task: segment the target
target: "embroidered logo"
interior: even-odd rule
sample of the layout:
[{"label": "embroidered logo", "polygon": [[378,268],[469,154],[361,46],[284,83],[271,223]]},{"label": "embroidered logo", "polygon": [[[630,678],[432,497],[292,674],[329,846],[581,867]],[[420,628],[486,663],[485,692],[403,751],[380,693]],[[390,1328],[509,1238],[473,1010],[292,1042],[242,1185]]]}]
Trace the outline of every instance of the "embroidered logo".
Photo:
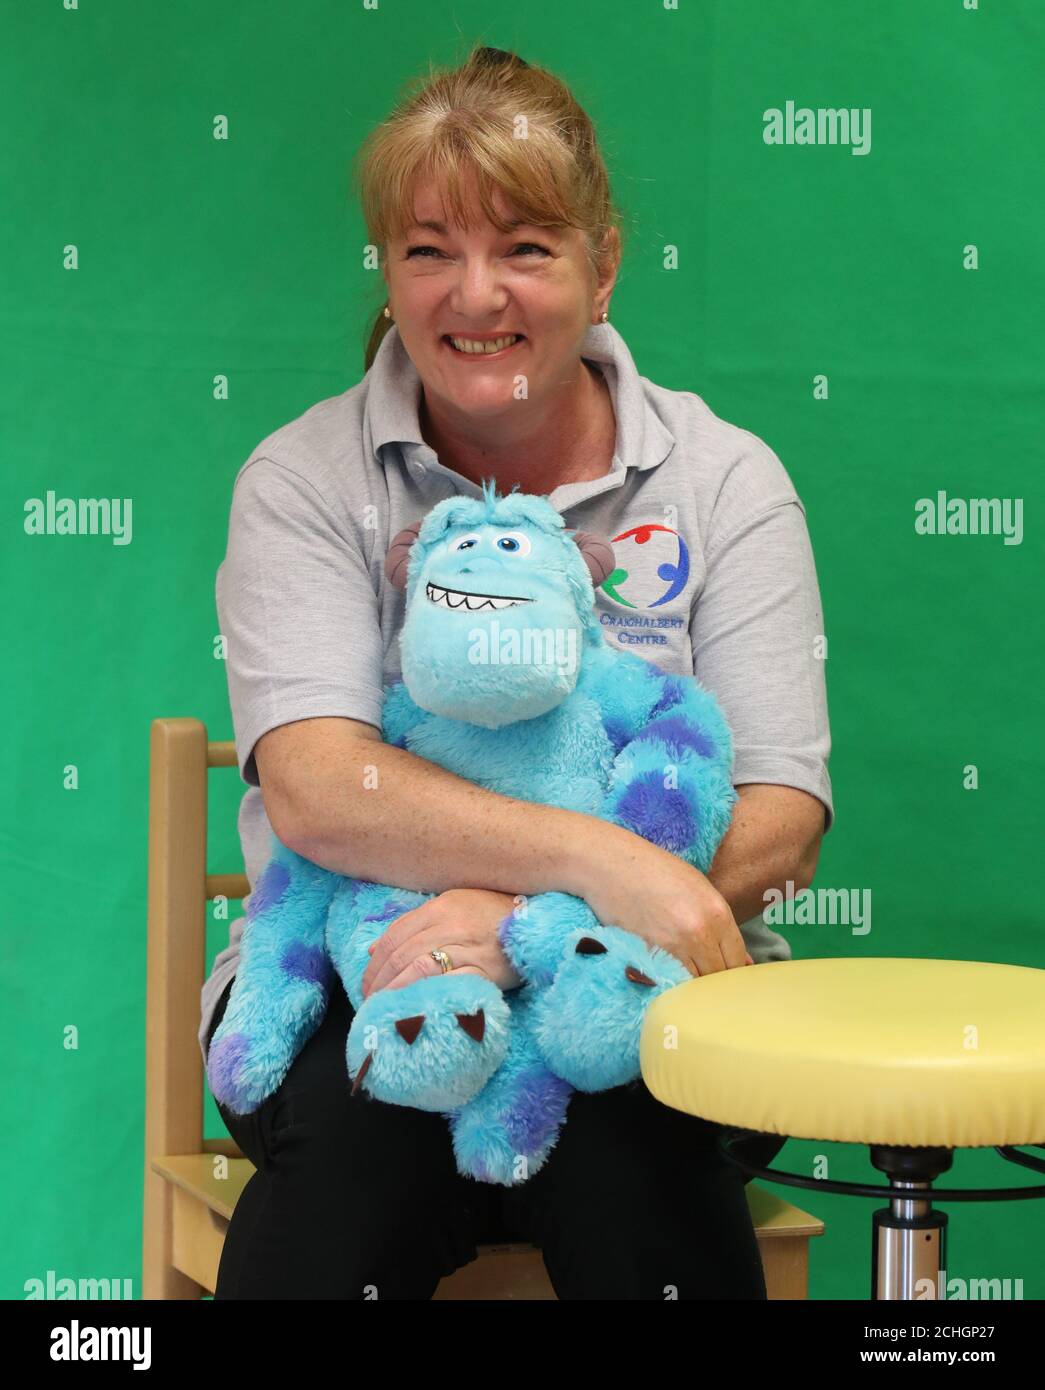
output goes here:
[{"label": "embroidered logo", "polygon": [[[656,522],[633,527],[611,538],[623,563],[617,566],[600,586],[604,593],[617,604],[632,609],[662,607],[682,592],[689,578],[690,562],[688,549],[680,533],[668,526]],[[646,548],[632,551],[630,546]]]}]

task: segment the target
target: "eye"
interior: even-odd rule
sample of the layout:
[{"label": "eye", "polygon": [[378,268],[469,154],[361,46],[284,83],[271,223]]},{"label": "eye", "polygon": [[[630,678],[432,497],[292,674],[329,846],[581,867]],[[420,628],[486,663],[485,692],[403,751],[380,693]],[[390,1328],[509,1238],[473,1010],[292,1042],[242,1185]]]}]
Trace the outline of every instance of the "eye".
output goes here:
[{"label": "eye", "polygon": [[[431,252],[438,256],[443,254],[439,249],[427,244],[410,248],[406,254],[406,258],[417,256],[421,258],[428,258],[423,253]],[[546,257],[551,254],[547,249],[535,243],[517,243],[513,251],[525,250],[530,253],[535,252],[542,256]]]},{"label": "eye", "polygon": [[450,548],[451,553],[467,549],[476,545],[479,540],[479,536],[473,532],[459,538],[451,543]]},{"label": "eye", "polygon": [[495,540],[495,547],[503,553],[514,554],[524,556],[530,553],[531,545],[529,538],[523,532],[512,531],[499,534]]}]

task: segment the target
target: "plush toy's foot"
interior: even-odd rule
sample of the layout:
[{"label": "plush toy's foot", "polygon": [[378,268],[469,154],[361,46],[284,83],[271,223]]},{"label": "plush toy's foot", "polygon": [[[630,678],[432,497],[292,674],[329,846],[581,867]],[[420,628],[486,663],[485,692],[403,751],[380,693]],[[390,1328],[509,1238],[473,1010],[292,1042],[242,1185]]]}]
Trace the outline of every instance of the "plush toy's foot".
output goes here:
[{"label": "plush toy's foot", "polygon": [[639,1042],[644,1016],[653,998],[693,977],[673,955],[622,929],[600,926],[587,933],[573,933],[553,983],[540,994],[534,1006],[533,1029],[536,1043],[547,1066],[579,1091],[596,1092],[631,1082],[640,1076]]},{"label": "plush toy's foot", "polygon": [[207,1057],[208,1084],[216,1100],[233,1113],[244,1115],[254,1111],[277,1090],[304,1044],[314,1033],[326,1010],[328,991],[325,987],[321,992],[317,989],[307,1001],[297,1000],[294,1009],[273,1007],[247,1021],[232,994],[223,1017],[212,1038]]},{"label": "plush toy's foot", "polygon": [[401,988],[385,988],[369,996],[356,1013],[347,1040],[346,1057],[354,1094],[364,1091],[375,1099],[429,1111],[448,1111],[467,1103],[484,1085],[501,1064],[508,1049],[510,1012],[501,990],[484,976],[467,973],[428,977]]},{"label": "plush toy's foot", "polygon": [[507,1186],[521,1185],[542,1167],[557,1140],[573,1088],[549,1071],[521,1026],[518,1013],[513,1013],[512,1041],[507,1058],[480,1093],[466,1106],[449,1116],[458,1171],[479,1181]]}]

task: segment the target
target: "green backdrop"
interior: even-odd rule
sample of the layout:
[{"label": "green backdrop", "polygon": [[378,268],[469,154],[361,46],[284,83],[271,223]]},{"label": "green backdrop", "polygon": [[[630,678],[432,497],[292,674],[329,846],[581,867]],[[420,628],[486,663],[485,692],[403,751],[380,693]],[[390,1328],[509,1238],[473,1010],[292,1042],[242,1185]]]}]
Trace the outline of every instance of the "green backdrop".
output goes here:
[{"label": "green backdrop", "polygon": [[[721,417],[754,431],[778,452],[806,505],[823,596],[837,822],[824,844],[816,886],[872,891],[871,933],[826,926],[787,928],[795,955],[924,955],[1043,965],[1038,789],[1042,783],[1042,303],[1039,56],[1045,46],[1045,13],[1035,1],[860,0],[678,0],[529,0],[424,1],[267,0],[4,2],[2,326],[3,564],[6,728],[1,755],[8,807],[3,841],[6,1098],[0,1295],[18,1299],[34,1276],[140,1278],[148,744],[154,716],[198,715],[215,737],[231,737],[224,666],[215,656],[214,574],[223,554],[232,480],[249,451],[269,431],[360,379],[364,333],[382,300],[375,272],[362,270],[363,224],[347,190],[351,156],[411,73],[462,56],[476,37],[558,70],[593,116],[631,233],[612,313],[645,377],[700,394]],[[950,1274],[1024,1279],[1025,1298],[1045,1297],[1042,1204],[951,1204]],[[871,1201],[811,1193],[798,1197],[829,1224],[812,1251],[812,1296],[866,1298]],[[915,534],[915,502],[937,495],[1023,499],[1024,536]],[[25,503],[50,491],[73,498],[132,498],[132,536],[25,534]],[[795,106],[872,109],[872,147],[764,143],[763,111]],[[834,1178],[877,1180],[863,1149],[791,1140],[776,1162],[805,1172],[823,1154]],[[243,785],[231,774],[217,779],[210,854],[219,869],[237,863],[235,812]],[[951,1185],[1022,1181],[991,1152],[961,1152]],[[227,939],[227,923],[209,924],[208,962]],[[207,1134],[225,1133],[208,1094]],[[229,139],[213,139],[215,116],[229,117]]]}]

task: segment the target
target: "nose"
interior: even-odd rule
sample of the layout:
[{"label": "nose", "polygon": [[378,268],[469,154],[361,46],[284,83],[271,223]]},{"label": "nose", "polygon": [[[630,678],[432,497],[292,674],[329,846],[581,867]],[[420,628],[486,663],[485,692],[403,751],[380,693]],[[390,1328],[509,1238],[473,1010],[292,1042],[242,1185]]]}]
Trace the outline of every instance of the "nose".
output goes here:
[{"label": "nose", "polygon": [[491,555],[477,555],[471,553],[459,572],[463,574],[483,573],[492,571],[500,572],[500,563],[497,558]]},{"label": "nose", "polygon": [[495,317],[502,317],[508,300],[507,294],[500,282],[498,269],[481,258],[466,258],[460,271],[455,277],[450,297],[450,307],[458,321],[478,324]]}]

